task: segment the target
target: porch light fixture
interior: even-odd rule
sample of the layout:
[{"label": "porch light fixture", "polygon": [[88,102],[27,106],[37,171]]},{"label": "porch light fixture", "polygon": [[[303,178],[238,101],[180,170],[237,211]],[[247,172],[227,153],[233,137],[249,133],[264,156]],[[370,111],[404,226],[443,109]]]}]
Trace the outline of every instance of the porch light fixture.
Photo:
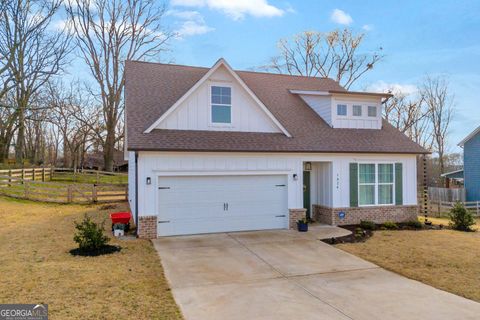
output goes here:
[{"label": "porch light fixture", "polygon": [[312,170],[312,166],[311,162],[305,162],[304,166],[304,170],[306,171],[310,171]]},{"label": "porch light fixture", "polygon": [[293,174],[293,180],[296,181],[298,180],[298,175],[297,174]]},{"label": "porch light fixture", "polygon": [[146,183],[147,185],[151,185],[151,178],[149,177],[146,178]]}]

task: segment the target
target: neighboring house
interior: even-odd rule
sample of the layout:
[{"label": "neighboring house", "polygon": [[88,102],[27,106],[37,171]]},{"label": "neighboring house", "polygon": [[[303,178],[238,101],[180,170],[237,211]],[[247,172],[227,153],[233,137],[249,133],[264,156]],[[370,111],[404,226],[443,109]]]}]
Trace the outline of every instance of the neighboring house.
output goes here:
[{"label": "neighboring house", "polygon": [[463,173],[464,185],[466,193],[466,201],[480,201],[480,126],[479,126],[458,144],[458,145],[464,149],[464,166]]},{"label": "neighboring house", "polygon": [[297,219],[307,216],[322,223],[338,225],[359,223],[361,219],[379,222],[413,220],[417,215],[416,155],[428,152],[382,119],[383,102],[391,96],[386,94],[347,91],[335,81],[327,78],[315,78],[233,70],[222,58],[212,68],[206,68],[130,61],[126,61],[126,109],[127,149],[129,156],[130,205],[138,226],[138,236],[146,238],[161,236],[232,231],[288,228],[294,226]]},{"label": "neighboring house", "polygon": [[457,170],[441,174],[441,177],[445,178],[445,187],[448,188],[463,188],[464,186],[464,169],[459,169],[461,170]]},{"label": "neighboring house", "polygon": [[[104,170],[104,156],[103,152],[97,151],[90,153],[86,154],[83,167],[86,168],[96,170]],[[128,161],[124,157],[124,152],[120,151],[121,150],[114,149],[113,160],[113,170],[116,171],[124,171],[122,172],[128,171]]]}]

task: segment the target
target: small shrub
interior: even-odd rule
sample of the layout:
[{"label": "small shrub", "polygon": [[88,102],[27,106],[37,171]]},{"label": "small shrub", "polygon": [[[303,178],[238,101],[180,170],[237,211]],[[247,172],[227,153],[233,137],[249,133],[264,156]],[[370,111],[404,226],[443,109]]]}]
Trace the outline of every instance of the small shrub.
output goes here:
[{"label": "small shrub", "polygon": [[360,223],[360,227],[365,230],[375,230],[376,228],[376,224],[372,221],[365,220],[361,220]]},{"label": "small shrub", "polygon": [[394,222],[390,221],[388,221],[383,224],[383,227],[388,230],[396,230],[398,229],[398,225]]},{"label": "small shrub", "polygon": [[450,211],[449,216],[451,221],[450,226],[454,229],[462,231],[472,231],[471,226],[475,224],[475,220],[473,214],[467,210],[461,202],[457,202],[454,206]]},{"label": "small shrub", "polygon": [[101,225],[96,223],[87,215],[85,215],[82,221],[79,223],[75,221],[76,232],[73,239],[79,246],[79,249],[83,251],[93,251],[98,250],[107,245],[110,240],[109,237],[104,235],[104,221]]},{"label": "small shrub", "polygon": [[409,227],[416,229],[422,229],[422,223],[420,221],[416,220],[412,220],[407,222],[406,221],[406,225]]}]

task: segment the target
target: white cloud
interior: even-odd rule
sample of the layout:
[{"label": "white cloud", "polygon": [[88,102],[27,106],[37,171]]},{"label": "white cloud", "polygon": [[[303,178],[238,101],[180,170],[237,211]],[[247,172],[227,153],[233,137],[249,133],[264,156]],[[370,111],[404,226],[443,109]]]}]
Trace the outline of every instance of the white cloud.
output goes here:
[{"label": "white cloud", "polygon": [[176,32],[177,32],[180,38],[188,36],[198,35],[207,33],[216,30],[213,28],[208,26],[205,21],[203,16],[199,12],[195,11],[185,11],[171,10],[166,13],[169,15],[174,16],[182,20],[180,27]]},{"label": "white cloud", "polygon": [[188,36],[198,35],[207,33],[215,30],[214,28],[210,27],[203,23],[201,23],[194,21],[185,21],[177,32],[181,37]]},{"label": "white cloud", "polygon": [[269,4],[267,0],[172,0],[171,2],[172,6],[197,7],[205,7],[222,12],[228,16],[235,20],[242,20],[247,14],[255,17],[269,17],[282,16],[286,11]]},{"label": "white cloud", "polygon": [[352,17],[348,14],[342,10],[338,9],[334,9],[332,12],[331,17],[330,17],[332,21],[338,24],[346,25],[350,25],[353,21]]},{"label": "white cloud", "polygon": [[55,32],[64,32],[68,35],[73,35],[74,29],[74,27],[71,21],[67,19],[60,19],[62,20],[57,20],[52,22],[49,26],[49,30]]},{"label": "white cloud", "polygon": [[414,94],[418,92],[418,88],[416,85],[412,84],[390,83],[388,83],[384,81],[377,81],[367,87],[367,91],[374,92],[382,92],[380,93],[390,92],[394,94],[401,93],[405,95],[407,95]]},{"label": "white cloud", "polygon": [[362,26],[362,28],[363,30],[368,32],[369,31],[373,30],[374,26],[373,28],[373,25],[369,24],[366,24]]}]

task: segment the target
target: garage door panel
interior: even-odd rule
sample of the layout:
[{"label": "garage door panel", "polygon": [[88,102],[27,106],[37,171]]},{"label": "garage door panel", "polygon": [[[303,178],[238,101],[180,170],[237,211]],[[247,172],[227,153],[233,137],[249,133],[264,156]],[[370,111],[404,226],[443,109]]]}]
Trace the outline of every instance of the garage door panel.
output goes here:
[{"label": "garage door panel", "polygon": [[[250,230],[272,229],[285,228],[287,224],[287,197],[286,176],[279,175],[271,176],[214,176],[160,177],[158,202],[159,218],[158,235],[171,235]],[[225,208],[228,203],[228,210]]]},{"label": "garage door panel", "polygon": [[[241,217],[237,216],[228,219],[228,225],[225,224],[225,219],[219,218],[214,218],[210,219],[208,224],[204,224],[204,219],[195,218],[187,219],[180,219],[172,223],[160,223],[158,226],[158,232],[160,236],[208,233],[236,231],[261,230],[270,229],[281,229],[285,228],[284,217],[277,217],[273,222],[271,217],[260,217],[256,216],[246,217]],[[245,219],[251,219],[255,221],[255,225]]]}]

